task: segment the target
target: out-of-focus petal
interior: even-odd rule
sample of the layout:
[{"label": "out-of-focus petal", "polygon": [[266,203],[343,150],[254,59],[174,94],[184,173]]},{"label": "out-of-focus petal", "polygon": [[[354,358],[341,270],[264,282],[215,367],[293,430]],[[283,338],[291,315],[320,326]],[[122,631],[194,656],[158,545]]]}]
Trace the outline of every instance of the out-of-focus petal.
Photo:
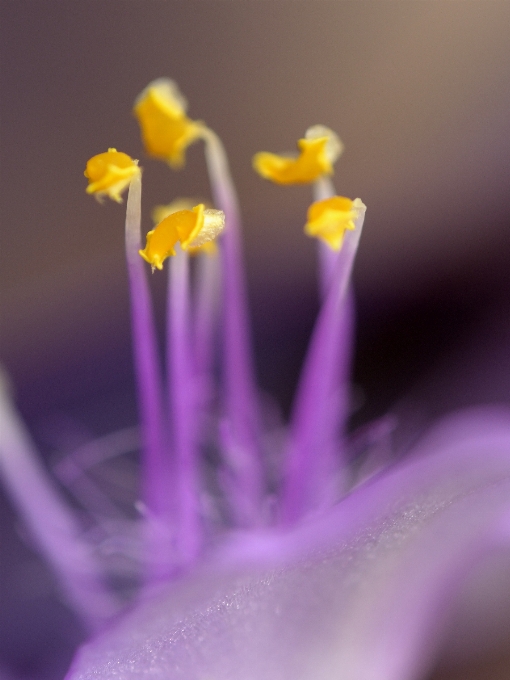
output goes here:
[{"label": "out-of-focus petal", "polygon": [[501,538],[510,508],[510,412],[485,409],[460,414],[440,423],[417,445],[404,462],[359,487],[328,514],[287,534],[253,534],[225,548],[200,571],[160,591],[156,597],[138,606],[104,634],[81,649],[67,680],[89,680],[102,678],[182,680],[404,680],[418,678],[431,659],[449,607],[469,571]]}]

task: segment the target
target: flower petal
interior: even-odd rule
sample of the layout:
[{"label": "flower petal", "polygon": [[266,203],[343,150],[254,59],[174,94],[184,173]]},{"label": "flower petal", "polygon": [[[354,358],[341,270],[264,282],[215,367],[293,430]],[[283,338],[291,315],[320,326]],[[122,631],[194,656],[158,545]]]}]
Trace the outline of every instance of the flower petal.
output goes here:
[{"label": "flower petal", "polygon": [[224,549],[205,569],[160,591],[155,598],[141,604],[104,634],[81,649],[67,680],[87,680],[92,678],[218,680],[339,680],[407,680],[420,677],[434,650],[445,614],[470,567],[483,558],[490,544],[501,540],[501,522],[508,520],[510,505],[510,413],[487,408],[454,416],[435,427],[402,464],[359,487],[327,515],[288,534],[253,534]]}]

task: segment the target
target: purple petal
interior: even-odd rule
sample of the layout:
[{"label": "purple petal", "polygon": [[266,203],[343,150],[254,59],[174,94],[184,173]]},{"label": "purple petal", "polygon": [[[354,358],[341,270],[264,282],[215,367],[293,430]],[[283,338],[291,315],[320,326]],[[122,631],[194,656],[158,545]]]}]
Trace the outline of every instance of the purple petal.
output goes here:
[{"label": "purple petal", "polygon": [[350,680],[407,680],[420,677],[432,657],[447,618],[448,610],[471,568],[499,546],[510,521],[510,412],[486,409],[466,412],[442,422],[419,444],[404,463],[362,485],[325,516],[286,534],[251,534],[226,548],[205,569],[162,589],[157,598],[144,602],[80,651],[67,680],[109,678],[175,680],[325,680],[343,678]]}]

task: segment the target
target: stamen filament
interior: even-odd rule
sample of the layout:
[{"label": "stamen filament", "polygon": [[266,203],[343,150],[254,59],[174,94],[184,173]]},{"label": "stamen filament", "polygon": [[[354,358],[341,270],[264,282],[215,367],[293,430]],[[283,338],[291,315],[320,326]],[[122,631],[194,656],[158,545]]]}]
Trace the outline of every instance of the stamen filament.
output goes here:
[{"label": "stamen filament", "polygon": [[[342,310],[338,313],[344,317],[339,320],[339,326],[342,330],[342,338],[338,348],[338,367],[336,375],[338,398],[337,406],[338,432],[340,439],[335,445],[340,456],[344,455],[344,444],[342,434],[348,416],[349,402],[349,383],[354,342],[355,322],[355,301],[352,286],[349,286]],[[341,253],[331,249],[323,240],[318,239],[319,285],[322,300],[325,299],[334,274],[335,265]],[[332,177],[322,176],[315,181],[312,186],[313,200],[320,201],[334,197],[336,192]]]},{"label": "stamen filament", "polygon": [[194,304],[195,313],[193,322],[194,348],[194,362],[196,370],[198,383],[198,396],[204,411],[212,395],[214,359],[214,350],[219,308],[220,280],[221,273],[218,253],[201,253],[198,257],[197,286]]},{"label": "stamen filament", "polygon": [[224,481],[229,487],[227,491],[237,524],[241,526],[252,526],[261,523],[262,471],[259,447],[261,442],[259,408],[254,376],[247,309],[247,295],[242,263],[240,235],[240,218],[237,198],[229,169],[225,150],[219,138],[213,131],[206,129],[203,133],[206,158],[215,205],[225,213],[226,226],[221,244],[223,286],[223,357],[225,419],[222,429],[223,445],[229,469]]},{"label": "stamen filament", "polygon": [[168,351],[168,378],[172,426],[172,439],[175,464],[175,480],[177,499],[177,526],[176,543],[180,567],[187,567],[196,560],[201,546],[200,495],[197,442],[195,436],[197,415],[196,410],[196,392],[195,377],[192,365],[192,353],[190,321],[189,255],[177,244],[175,257],[171,258],[169,273],[168,300],[168,327],[167,331]]},{"label": "stamen filament", "polygon": [[40,462],[40,457],[22,421],[10,400],[2,377],[0,375],[0,472],[12,501],[23,518],[40,550],[55,570],[72,604],[90,630],[99,629],[118,609],[118,604],[108,592],[104,582],[104,575],[89,546],[82,536],[82,532],[76,518],[68,507]]},{"label": "stamen filament", "polygon": [[291,420],[281,507],[281,520],[283,524],[290,524],[322,506],[333,502],[339,491],[335,486],[335,477],[338,473],[335,455],[338,449],[339,430],[343,423],[338,414],[346,412],[345,375],[346,346],[350,345],[350,328],[347,300],[352,269],[362,228],[366,207],[357,198],[353,205],[357,212],[356,229],[346,233],[342,250],[337,255],[332,279],[315,327],[298,388]]},{"label": "stamen filament", "polygon": [[[319,282],[322,299],[326,296],[333,273],[336,261],[340,253],[333,250],[321,240],[318,240],[319,276]],[[337,194],[331,177],[323,175],[316,180],[312,185],[313,193],[313,200],[318,201],[331,198]]]},{"label": "stamen filament", "polygon": [[169,461],[165,449],[165,433],[163,425],[163,405],[160,364],[158,357],[155,326],[149,288],[144,263],[138,254],[141,247],[141,173],[131,181],[128,194],[126,218],[126,253],[130,290],[135,371],[137,381],[143,445],[142,468],[142,497],[147,517],[147,553],[146,578],[150,581],[166,577],[171,569],[173,559],[169,527],[172,523],[171,518]]}]

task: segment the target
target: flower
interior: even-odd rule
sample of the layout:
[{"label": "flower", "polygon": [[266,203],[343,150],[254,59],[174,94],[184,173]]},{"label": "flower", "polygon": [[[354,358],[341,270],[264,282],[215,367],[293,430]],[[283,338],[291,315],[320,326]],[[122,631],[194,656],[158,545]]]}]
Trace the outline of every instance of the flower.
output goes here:
[{"label": "flower", "polygon": [[196,678],[256,680],[260,678],[398,680],[423,678],[455,597],[469,570],[500,545],[508,522],[510,479],[509,411],[472,410],[443,421],[418,444],[407,461],[357,488],[334,509],[286,534],[272,533],[242,537],[214,561],[179,584],[171,584],[131,612],[105,634],[81,648],[68,677],[73,680],[113,677],[139,678],[149,669],[152,678]]},{"label": "flower", "polygon": [[[371,476],[353,464],[346,432],[352,315],[351,275],[367,209],[361,200],[337,196],[329,175],[342,147],[335,134],[315,125],[298,144],[302,154],[295,160],[259,153],[253,162],[261,175],[281,184],[312,182],[314,198],[304,230],[319,239],[321,305],[281,450],[271,451],[280,474],[268,483],[263,443],[266,437],[251,357],[237,200],[223,144],[212,130],[185,117],[186,106],[173,81],[159,80],[147,86],[135,105],[147,153],[175,166],[182,164],[187,144],[202,139],[216,208],[187,204],[160,206],[143,250],[141,246],[142,172],[131,158],[112,149],[87,162],[88,192],[118,200],[127,187],[125,234],[141,436],[141,491],[136,520],[101,517],[96,531],[120,544],[129,536],[133,574],[140,584],[135,596],[112,584],[117,574],[102,557],[91,531],[85,536],[76,515],[40,463],[35,448],[4,384],[0,383],[0,472],[13,499],[42,552],[55,569],[67,598],[91,630],[91,640],[78,652],[67,680],[119,677],[172,680],[180,678],[298,680],[418,680],[434,655],[447,606],[451,605],[470,567],[507,541],[510,512],[510,414],[508,409],[477,409],[454,415],[432,427],[399,463],[388,465],[369,450]],[[160,358],[146,263],[161,271],[168,257],[168,280],[165,373]],[[196,266],[190,267],[189,253],[218,237],[218,258],[199,251]],[[203,474],[204,452],[216,460]],[[99,443],[90,443],[95,457]]]}]

